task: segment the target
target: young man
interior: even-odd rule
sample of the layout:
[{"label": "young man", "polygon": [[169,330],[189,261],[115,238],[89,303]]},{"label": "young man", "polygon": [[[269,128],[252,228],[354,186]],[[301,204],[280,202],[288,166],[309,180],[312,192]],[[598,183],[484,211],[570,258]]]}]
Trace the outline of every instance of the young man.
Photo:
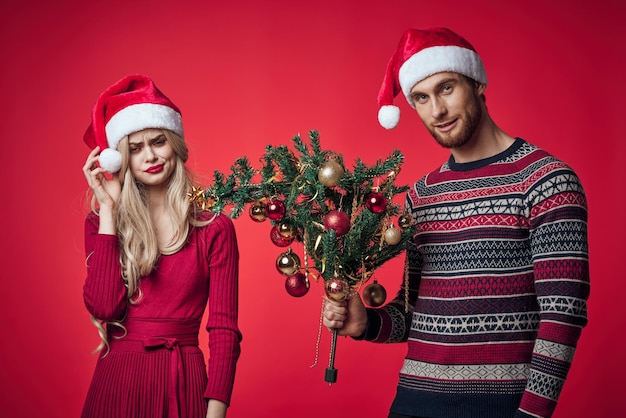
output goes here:
[{"label": "young man", "polygon": [[408,341],[408,351],[400,376],[397,392],[389,417],[472,418],[510,418],[551,417],[570,366],[581,330],[587,323],[586,302],[589,292],[586,198],[578,177],[567,165],[524,140],[507,135],[490,119],[484,96],[487,80],[482,61],[472,46],[464,38],[445,28],[406,31],[389,65],[379,96],[379,122],[387,129],[395,127],[399,120],[399,109],[392,104],[395,95],[402,93],[437,142],[451,151],[450,159],[438,169],[421,178],[407,194],[407,207],[419,229],[407,251],[409,273],[395,299],[381,308],[365,308],[357,294],[344,302],[325,301],[324,324],[344,335],[380,343]]}]

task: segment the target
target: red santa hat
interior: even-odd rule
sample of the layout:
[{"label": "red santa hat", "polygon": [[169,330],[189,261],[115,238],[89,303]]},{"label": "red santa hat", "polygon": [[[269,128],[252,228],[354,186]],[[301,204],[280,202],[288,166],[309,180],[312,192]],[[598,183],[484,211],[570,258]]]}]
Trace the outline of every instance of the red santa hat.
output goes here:
[{"label": "red santa hat", "polygon": [[130,134],[149,128],[167,129],[183,137],[183,129],[181,111],[158,89],[150,78],[142,75],[131,75],[123,78],[104,91],[99,97],[93,109],[91,123],[84,135],[84,141],[91,149],[100,146],[99,164],[105,171],[113,173],[119,171],[121,167],[121,155],[117,149],[120,140]]},{"label": "red santa hat", "polygon": [[416,29],[408,29],[403,35],[394,54],[389,61],[386,73],[378,97],[379,112],[378,117],[379,122],[385,129],[392,129],[399,123],[400,109],[392,104],[395,96],[402,92],[410,105],[414,107],[410,95],[411,89],[419,82],[434,74],[442,72],[453,72],[465,75],[483,84],[487,84],[487,79],[484,67],[481,59],[471,44],[459,35],[446,28],[431,28],[422,30]]}]

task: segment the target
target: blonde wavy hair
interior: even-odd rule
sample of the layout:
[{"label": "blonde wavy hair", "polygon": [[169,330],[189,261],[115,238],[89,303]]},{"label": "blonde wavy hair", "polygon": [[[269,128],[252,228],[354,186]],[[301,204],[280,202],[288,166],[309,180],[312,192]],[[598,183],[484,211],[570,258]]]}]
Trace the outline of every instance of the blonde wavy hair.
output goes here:
[{"label": "blonde wavy hair", "polygon": [[[116,216],[117,233],[120,244],[120,260],[122,267],[122,274],[127,290],[127,297],[130,304],[137,304],[142,298],[140,283],[141,277],[149,275],[155,267],[161,255],[173,254],[180,250],[186,242],[190,226],[204,226],[211,221],[201,221],[198,216],[201,209],[189,202],[188,194],[193,184],[193,175],[184,164],[188,158],[188,149],[182,137],[168,130],[161,130],[172,147],[177,158],[174,170],[169,180],[166,196],[166,211],[175,224],[175,232],[171,241],[164,247],[159,247],[153,222],[150,216],[146,194],[142,184],[136,181],[130,169],[128,136],[124,137],[117,146],[122,156],[122,165],[120,171],[121,192],[118,200]],[[108,322],[91,317],[93,324],[97,327],[101,342],[95,351],[97,352],[108,346],[107,332],[104,324],[114,325],[126,330],[120,321]],[[92,209],[97,213],[94,200],[92,198]]]}]

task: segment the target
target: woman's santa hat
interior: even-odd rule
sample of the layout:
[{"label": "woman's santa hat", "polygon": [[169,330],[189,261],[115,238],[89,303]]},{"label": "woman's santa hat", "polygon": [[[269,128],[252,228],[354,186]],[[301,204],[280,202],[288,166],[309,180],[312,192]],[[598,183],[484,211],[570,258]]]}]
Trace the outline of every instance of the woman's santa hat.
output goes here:
[{"label": "woman's santa hat", "polygon": [[481,59],[471,44],[463,38],[447,28],[431,28],[423,30],[408,29],[403,35],[394,54],[389,61],[384,79],[378,97],[379,110],[378,117],[379,122],[385,129],[392,129],[398,124],[400,116],[400,109],[392,104],[395,96],[402,92],[411,106],[414,107],[410,95],[411,89],[419,82],[434,74],[442,72],[453,72],[463,74],[483,84],[487,84],[487,79],[483,64]]},{"label": "woman's santa hat", "polygon": [[122,157],[117,148],[121,139],[130,134],[149,128],[167,129],[183,137],[183,129],[181,111],[158,89],[150,78],[142,75],[131,75],[123,78],[104,91],[99,97],[93,109],[91,123],[84,135],[84,141],[91,149],[100,146],[99,164],[105,171],[113,173],[120,170]]}]

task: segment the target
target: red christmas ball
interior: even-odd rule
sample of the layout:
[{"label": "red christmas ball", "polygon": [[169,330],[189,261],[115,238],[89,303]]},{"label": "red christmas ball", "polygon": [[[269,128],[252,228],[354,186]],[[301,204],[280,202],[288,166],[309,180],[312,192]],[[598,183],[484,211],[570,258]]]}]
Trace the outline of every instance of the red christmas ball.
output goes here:
[{"label": "red christmas ball", "polygon": [[387,200],[383,194],[378,192],[370,192],[366,197],[366,206],[372,213],[378,214],[382,213],[386,210],[387,204]]},{"label": "red christmas ball", "polygon": [[308,292],[309,288],[309,282],[304,273],[299,272],[289,277],[288,276],[285,282],[285,288],[288,294],[294,297],[302,297]]},{"label": "red christmas ball", "polygon": [[324,219],[324,225],[326,229],[331,229],[336,231],[336,236],[342,236],[349,232],[350,226],[350,222],[349,218],[347,214],[341,211],[335,210],[327,214]]},{"label": "red christmas ball", "polygon": [[283,202],[275,199],[270,201],[266,204],[265,211],[267,217],[272,220],[277,221],[283,218],[286,212],[285,206]]},{"label": "red christmas ball", "polygon": [[277,224],[271,228],[270,233],[270,240],[277,246],[282,247],[286,247],[290,245],[293,241],[295,237],[285,237],[280,234]]}]

